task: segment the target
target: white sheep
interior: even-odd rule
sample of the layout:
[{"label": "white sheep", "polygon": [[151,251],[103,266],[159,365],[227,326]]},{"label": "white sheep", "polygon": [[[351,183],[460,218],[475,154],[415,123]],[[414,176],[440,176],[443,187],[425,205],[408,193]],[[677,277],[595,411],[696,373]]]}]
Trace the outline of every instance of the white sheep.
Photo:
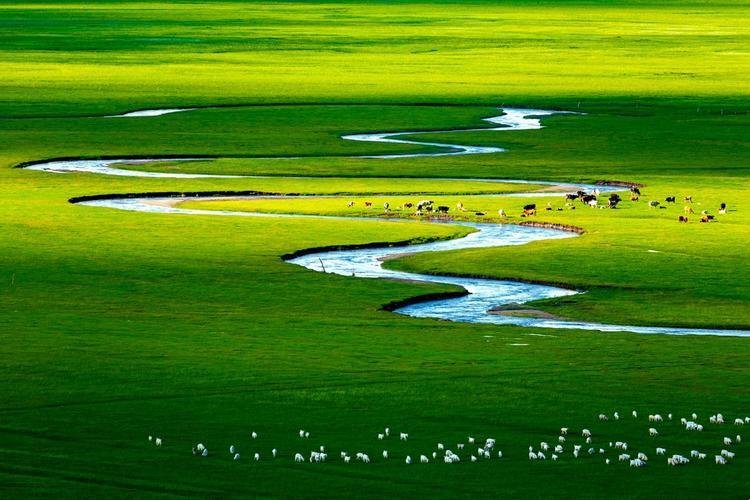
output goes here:
[{"label": "white sheep", "polygon": [[568,428],[566,427],[562,427],[560,430],[561,435],[567,435],[568,431]]},{"label": "white sheep", "polygon": [[599,414],[598,418],[599,418],[600,421],[607,421],[609,420],[607,416],[608,415],[603,414]]},{"label": "white sheep", "polygon": [[310,432],[306,431],[304,434],[305,439],[306,438],[309,438],[310,436]]},{"label": "white sheep", "polygon": [[272,455],[275,459],[277,455],[277,449],[273,448],[275,449],[272,449]]},{"label": "white sheep", "polygon": [[537,454],[532,451],[529,451],[528,456],[530,460],[537,460],[538,457]]},{"label": "white sheep", "polygon": [[659,433],[658,433],[657,429],[653,428],[649,428],[649,436],[653,437],[658,436]]},{"label": "white sheep", "polygon": [[385,435],[388,436],[390,435],[390,430],[387,426],[384,430]]},{"label": "white sheep", "polygon": [[437,443],[437,449],[440,450],[444,450],[444,444],[442,443]]},{"label": "white sheep", "polygon": [[735,457],[735,453],[724,449],[722,450],[721,451],[721,455],[728,459],[731,459]]},{"label": "white sheep", "polygon": [[405,463],[407,464],[411,464],[412,462],[412,460],[410,456],[407,456],[405,459]]},{"label": "white sheep", "polygon": [[406,433],[401,432],[400,435],[400,440],[405,441],[408,439],[408,434]]},{"label": "white sheep", "polygon": [[240,455],[239,453],[235,453],[233,456],[233,460],[235,460],[235,461],[240,459]]},{"label": "white sheep", "polygon": [[608,458],[606,459],[605,460],[605,464],[608,465],[610,464],[610,459]]},{"label": "white sheep", "polygon": [[234,445],[231,445],[229,448],[229,452],[230,454],[234,454],[236,451],[236,449]]},{"label": "white sheep", "polygon": [[715,463],[720,465],[724,465],[727,463],[725,458],[724,457],[720,455],[716,455],[715,458]]},{"label": "white sheep", "polygon": [[370,463],[370,459],[368,455],[367,454],[363,454],[361,459],[363,463]]},{"label": "white sheep", "polygon": [[251,438],[254,439],[255,439],[259,436],[258,435],[254,430],[251,434]]},{"label": "white sheep", "polygon": [[304,438],[305,436],[305,431],[301,429],[299,432],[299,436],[300,438]]},{"label": "white sheep", "polygon": [[637,418],[637,414],[636,410],[633,410],[632,413],[633,418]]},{"label": "white sheep", "polygon": [[587,438],[592,436],[590,435],[592,435],[590,430],[588,429],[583,429],[582,432],[582,436]]},{"label": "white sheep", "polygon": [[260,454],[256,452],[254,455],[254,459],[255,461],[259,461],[260,459]]},{"label": "white sheep", "polygon": [[503,455],[502,451],[498,451],[498,458],[502,458],[503,456]]},{"label": "white sheep", "polygon": [[475,438],[470,436],[468,438],[468,443],[470,444],[474,444],[475,442]]},{"label": "white sheep", "polygon": [[304,462],[304,458],[302,454],[300,453],[296,453],[294,457],[295,462]]},{"label": "white sheep", "polygon": [[691,458],[697,458],[700,454],[701,453],[697,450],[691,450],[690,454]]},{"label": "white sheep", "polygon": [[563,453],[563,446],[561,445],[557,445],[554,449],[555,453]]},{"label": "white sheep", "polygon": [[620,454],[618,457],[619,461],[629,461],[630,459],[630,455],[628,454]]},{"label": "white sheep", "polygon": [[616,410],[613,415],[613,416],[615,420],[619,420],[619,414]]},{"label": "white sheep", "polygon": [[202,451],[201,455],[204,457],[208,456],[208,449],[206,448],[205,447]]},{"label": "white sheep", "polygon": [[553,461],[557,461],[558,457],[558,455],[554,454],[553,455],[552,453],[551,458]]},{"label": "white sheep", "polygon": [[565,436],[562,436],[562,435],[558,437],[559,444],[560,443],[565,443],[566,441],[566,440]]},{"label": "white sheep", "polygon": [[424,455],[420,455],[420,463],[424,464],[429,463],[429,461],[428,457]]},{"label": "white sheep", "polygon": [[745,422],[744,421],[742,418],[737,418],[734,420],[734,424],[737,425],[741,426],[744,425]]},{"label": "white sheep", "polygon": [[378,433],[380,434],[377,434],[377,439],[379,440],[383,440],[385,437],[386,436],[382,433]]},{"label": "white sheep", "polygon": [[741,443],[742,439],[740,435],[738,435],[740,434],[736,435],[735,439],[736,443]]},{"label": "white sheep", "polygon": [[457,443],[457,446],[456,444],[457,449],[464,449],[465,446],[464,443]]},{"label": "white sheep", "polygon": [[347,455],[343,457],[345,463],[350,463],[351,459],[351,457]]},{"label": "white sheep", "polygon": [[649,460],[646,454],[641,452],[640,451],[637,455],[637,459],[644,461],[644,462]]},{"label": "white sheep", "polygon": [[470,458],[471,462],[475,462],[477,461],[477,457],[473,455],[471,455]]},{"label": "white sheep", "polygon": [[723,443],[725,446],[729,446],[733,443],[732,442],[731,438],[727,437],[724,437],[723,439]]},{"label": "white sheep", "polygon": [[160,447],[162,446],[162,439],[160,437],[156,437],[154,441],[155,442],[155,446]]},{"label": "white sheep", "polygon": [[545,452],[549,450],[549,447],[548,443],[544,442],[541,442],[540,445],[540,449],[541,447],[542,451],[546,451]]},{"label": "white sheep", "polygon": [[148,440],[150,443],[153,439],[153,436],[151,435],[148,436]]},{"label": "white sheep", "polygon": [[205,448],[205,447],[202,443],[198,443],[196,446],[196,450],[200,452],[202,452]]},{"label": "white sheep", "polygon": [[384,459],[388,459],[388,452],[387,450],[383,450],[382,455]]}]

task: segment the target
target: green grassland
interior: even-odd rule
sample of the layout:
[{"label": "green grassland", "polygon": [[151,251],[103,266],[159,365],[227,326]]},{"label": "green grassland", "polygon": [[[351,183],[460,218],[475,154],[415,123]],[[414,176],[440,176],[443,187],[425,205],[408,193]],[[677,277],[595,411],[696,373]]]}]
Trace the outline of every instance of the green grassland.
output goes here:
[{"label": "green grassland", "polygon": [[[361,201],[401,203],[427,192],[442,202],[491,211],[504,208],[516,223],[521,205],[529,201],[563,207],[562,199],[477,196],[519,190],[517,185],[425,180],[418,177],[472,177],[583,181],[614,179],[646,183],[641,201],[612,211],[583,208],[539,212],[537,219],[581,226],[587,232],[578,238],[522,246],[412,256],[387,263],[403,270],[550,281],[586,289],[588,293],[538,305],[558,315],[602,322],[750,328],[748,258],[750,119],[747,4],[740,2],[511,3],[202,3],[50,2],[0,3],[0,305],[0,437],[0,496],[351,496],[670,497],[745,497],[750,486],[750,454],[738,444],[736,460],[725,468],[706,462],[674,469],[652,456],[655,445],[683,454],[694,448],[715,455],[723,436],[743,432],[732,426],[688,434],[674,421],[660,425],[660,438],[648,438],[647,413],[750,415],[747,339],[528,329],[413,319],[380,310],[383,304],[451,287],[325,275],[284,263],[279,256],[308,247],[455,237],[466,232],[457,226],[363,221],[192,216],[133,213],[69,204],[70,197],[106,193],[230,190],[346,195],[325,199],[189,202],[189,206],[338,215],[375,215]],[[589,114],[549,117],[541,131],[446,133],[428,139],[506,147],[507,153],[466,157],[366,160],[351,155],[430,151],[419,146],[358,143],[339,140],[345,133],[477,128],[503,104],[580,110]],[[251,179],[148,179],[24,171],[17,164],[48,158],[113,156],[217,156],[215,161],[150,164],[147,169],[271,176]],[[527,446],[556,439],[560,426],[592,428],[596,445],[622,439],[653,457],[651,467],[604,466],[599,456],[529,464]],[[496,438],[507,459],[480,463],[404,465],[403,457],[429,453],[440,440],[451,446],[471,435]],[[732,211],[711,224],[677,223],[683,203],[661,210],[646,207],[646,200],[692,194],[696,210],[728,203]],[[369,452],[374,464],[292,464],[291,455],[324,444],[334,456],[340,449]],[[233,107],[138,119],[86,118],[148,107],[270,103],[275,106]],[[410,441],[379,443],[374,436],[385,427],[410,433]],[[596,414],[634,410],[642,417],[599,423]],[[193,457],[189,450],[200,440],[212,450],[208,459]],[[234,463],[226,450],[236,443],[244,459]],[[147,442],[149,433],[165,438],[161,450]],[[378,460],[382,448],[390,449],[393,461]],[[298,439],[300,427],[313,433],[309,440]],[[268,459],[274,446],[284,460]]]}]

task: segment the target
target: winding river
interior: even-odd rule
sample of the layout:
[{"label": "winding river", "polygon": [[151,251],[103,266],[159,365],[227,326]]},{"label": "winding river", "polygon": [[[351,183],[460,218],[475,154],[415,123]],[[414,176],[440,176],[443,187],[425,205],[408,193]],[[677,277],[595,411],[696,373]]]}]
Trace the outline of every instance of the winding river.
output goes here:
[{"label": "winding river", "polygon": [[[463,238],[401,247],[369,248],[314,252],[287,261],[314,271],[364,278],[398,279],[454,285],[462,288],[467,292],[464,296],[419,302],[398,308],[395,312],[413,317],[432,318],[464,322],[546,328],[630,332],[648,334],[750,336],[750,331],[604,324],[591,322],[570,321],[554,318],[520,316],[493,313],[491,309],[510,304],[521,304],[541,299],[572,295],[581,292],[552,286],[489,279],[426,275],[389,270],[382,267],[383,261],[398,255],[472,248],[519,245],[541,240],[577,237],[573,232],[513,225],[460,222],[453,221],[449,224],[469,227],[475,231]],[[378,220],[393,223],[444,223],[403,220],[322,216],[186,209],[178,207],[182,198],[132,197],[111,196],[98,199],[84,199],[75,202],[81,205],[111,208],[130,211],[192,215],[256,217],[279,217]],[[187,178],[260,178],[264,176],[237,176],[140,171],[132,168],[134,164],[158,161],[192,161],[188,158],[180,158],[156,160],[144,159],[66,160],[42,162],[24,166],[28,169],[56,173],[82,172],[121,176]],[[395,158],[500,153],[502,148],[448,144],[403,139],[407,135],[439,133],[439,131],[422,132],[396,132],[346,135],[345,140],[426,145],[448,149],[444,152],[369,156],[363,158]],[[493,130],[497,131],[530,130],[542,128],[539,117],[556,113],[552,111],[503,108],[504,114],[485,120],[497,127],[470,130]],[[612,191],[622,188],[506,179],[440,179],[447,182],[459,180],[547,185],[554,187],[543,193],[515,193],[511,196],[557,195],[577,189]],[[143,110],[105,118],[133,118],[158,116],[171,113],[191,111],[191,109],[166,109],[162,110]],[[228,199],[233,197],[210,196],[201,199]],[[129,165],[128,169],[117,168],[124,163]]]}]

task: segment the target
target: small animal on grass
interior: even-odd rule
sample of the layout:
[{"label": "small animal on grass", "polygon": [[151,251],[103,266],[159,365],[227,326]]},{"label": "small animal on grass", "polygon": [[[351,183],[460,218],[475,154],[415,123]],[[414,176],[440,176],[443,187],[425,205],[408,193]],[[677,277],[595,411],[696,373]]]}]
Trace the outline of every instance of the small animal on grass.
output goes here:
[{"label": "small animal on grass", "polygon": [[641,195],[641,193],[640,189],[636,186],[632,186],[631,185],[630,190],[634,195]]},{"label": "small animal on grass", "polygon": [[409,202],[402,204],[402,208],[407,209],[409,209],[413,207],[414,206],[413,203]]},{"label": "small animal on grass", "polygon": [[390,204],[387,202],[385,202],[383,206],[385,211],[388,212],[390,211]]},{"label": "small animal on grass", "polygon": [[687,223],[689,221],[687,216],[680,215],[678,219],[680,223],[681,222]]},{"label": "small animal on grass", "polygon": [[504,209],[499,209],[498,211],[498,215],[501,217],[507,217],[507,215]]},{"label": "small animal on grass", "polygon": [[465,211],[465,209],[462,202],[458,202],[456,206],[457,210],[461,211]]},{"label": "small animal on grass", "polygon": [[649,202],[649,207],[651,208],[655,208],[659,207],[660,203],[660,202],[655,200]]},{"label": "small animal on grass", "polygon": [[612,193],[609,198],[608,203],[608,208],[613,209],[615,209],[621,200],[620,196],[616,193]]},{"label": "small animal on grass", "polygon": [[639,196],[636,194],[632,194],[630,198],[630,201],[635,202],[639,201]]},{"label": "small animal on grass", "polygon": [[349,203],[348,201],[347,207],[350,208],[354,206],[355,204],[355,202],[354,201],[350,201]]},{"label": "small animal on grass", "polygon": [[370,201],[365,201],[364,203],[367,208],[372,207],[372,202]]},{"label": "small animal on grass", "polygon": [[713,218],[713,216],[707,215],[702,215],[700,221],[702,223],[706,223],[710,222]]},{"label": "small animal on grass", "polygon": [[683,211],[684,209],[684,213],[689,214],[693,214],[695,213],[693,207],[688,205],[685,205]]},{"label": "small animal on grass", "polygon": [[576,194],[569,193],[565,195],[565,199],[568,201],[572,201],[576,200],[579,196],[580,195]]},{"label": "small animal on grass", "polygon": [[719,214],[726,214],[727,212],[727,204],[722,202],[720,206]]},{"label": "small animal on grass", "polygon": [[447,206],[438,206],[436,210],[438,213],[442,213],[447,214],[449,210],[449,207]]},{"label": "small animal on grass", "polygon": [[665,202],[670,203],[675,203],[676,201],[676,197],[674,196],[670,196],[665,198]]},{"label": "small animal on grass", "polygon": [[546,211],[552,211],[553,208],[551,202],[548,202],[545,208]]},{"label": "small animal on grass", "polygon": [[484,216],[487,214],[484,212],[475,212],[475,215],[478,216]]},{"label": "small animal on grass", "polygon": [[523,207],[523,211],[522,216],[524,217],[529,216],[536,215],[536,204],[528,204]]},{"label": "small animal on grass", "polygon": [[690,196],[686,196],[684,197],[684,201],[687,203],[691,203],[693,202],[692,195]]}]

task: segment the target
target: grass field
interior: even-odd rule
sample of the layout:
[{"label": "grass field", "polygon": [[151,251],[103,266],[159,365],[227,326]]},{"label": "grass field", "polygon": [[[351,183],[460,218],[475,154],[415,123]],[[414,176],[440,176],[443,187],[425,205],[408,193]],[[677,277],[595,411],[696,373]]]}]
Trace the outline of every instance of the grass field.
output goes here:
[{"label": "grass field", "polygon": [[[723,437],[744,432],[731,424],[692,434],[679,428],[679,418],[721,412],[728,418],[750,415],[747,338],[683,337],[497,327],[413,319],[380,310],[384,303],[451,288],[417,283],[356,279],[312,272],[283,262],[279,256],[309,247],[452,237],[465,231],[453,226],[310,219],[242,218],[131,213],[69,204],[70,197],[105,193],[236,190],[343,195],[319,200],[189,202],[189,206],[335,215],[376,215],[378,210],[346,209],[347,200],[399,203],[429,192],[437,201],[491,211],[504,208],[516,223],[523,203],[561,200],[477,196],[520,189],[517,185],[438,181],[421,177],[504,178],[577,181],[624,180],[646,184],[640,203],[623,202],[619,210],[541,211],[537,219],[584,227],[583,237],[514,247],[419,255],[387,262],[398,269],[556,282],[588,291],[583,294],[537,305],[563,317],[615,323],[750,329],[749,271],[750,111],[747,4],[743,2],[651,2],[529,3],[518,0],[505,3],[213,3],[0,2],[0,305],[0,436],[0,496],[324,496],[693,497],[745,498],[750,488],[750,444],[734,445],[737,456],[726,468],[713,465]],[[341,134],[380,131],[441,130],[479,127],[501,104],[578,110],[588,114],[549,117],[539,131],[430,134],[430,140],[504,147],[507,153],[480,156],[378,160],[349,158],[354,155],[431,151],[424,147],[340,141]],[[146,179],[77,174],[58,175],[12,168],[20,163],[51,158],[118,156],[211,156],[218,160],[148,165],[153,170],[270,176],[251,179]],[[527,446],[556,440],[561,426],[593,430],[596,446],[623,439],[653,459],[646,470],[605,464],[599,456],[530,463]],[[404,455],[430,454],[439,440],[452,447],[470,435],[496,438],[506,458],[480,463],[404,465]],[[370,452],[374,464],[293,464],[291,456],[323,444],[336,457],[339,450]],[[152,118],[124,119],[91,118],[139,108],[215,105],[256,105],[201,110]],[[685,194],[715,214],[724,201],[733,209],[713,224],[678,224]],[[654,456],[655,445],[683,454],[694,448],[709,453],[709,461],[673,468]],[[675,414],[649,439],[646,414]],[[411,434],[408,442],[375,440],[385,426]],[[679,203],[664,210],[648,209],[647,201],[677,194]],[[205,460],[189,453],[198,441],[212,452]],[[598,413],[623,414],[620,421],[598,422]],[[234,463],[226,449],[237,444],[243,459]],[[146,440],[150,433],[165,439],[159,450]],[[309,441],[297,437],[300,427],[312,432]],[[274,446],[283,459],[269,460]],[[383,447],[393,458],[379,459]]]}]

